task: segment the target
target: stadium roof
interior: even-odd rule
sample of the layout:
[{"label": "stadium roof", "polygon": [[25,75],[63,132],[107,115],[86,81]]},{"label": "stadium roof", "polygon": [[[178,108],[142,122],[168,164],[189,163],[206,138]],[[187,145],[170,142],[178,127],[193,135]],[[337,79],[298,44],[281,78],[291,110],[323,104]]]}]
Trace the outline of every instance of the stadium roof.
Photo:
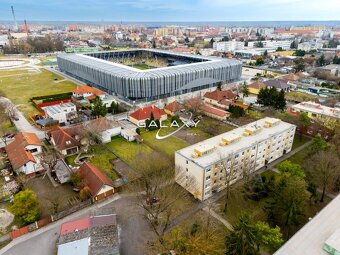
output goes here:
[{"label": "stadium roof", "polygon": [[145,51],[157,53],[166,54],[174,57],[179,56],[194,59],[202,60],[202,62],[191,63],[177,66],[163,67],[154,69],[142,70],[131,67],[121,64],[108,61],[94,57],[84,54],[70,54],[62,53],[58,55],[58,57],[64,59],[98,70],[115,74],[116,76],[134,78],[139,78],[158,77],[166,75],[171,75],[180,73],[187,72],[211,69],[215,68],[228,66],[239,65],[241,62],[235,59],[227,59],[212,57],[205,57],[196,55],[177,53],[169,51],[150,49],[130,49],[132,50],[116,51],[101,51],[90,54],[103,54],[111,52],[119,52],[121,53],[126,52]]}]

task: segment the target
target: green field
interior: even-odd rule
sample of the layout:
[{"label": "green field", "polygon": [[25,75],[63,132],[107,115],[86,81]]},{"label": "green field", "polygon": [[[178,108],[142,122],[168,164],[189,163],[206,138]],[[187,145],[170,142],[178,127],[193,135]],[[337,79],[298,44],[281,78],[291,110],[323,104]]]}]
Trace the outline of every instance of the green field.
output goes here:
[{"label": "green field", "polygon": [[[63,77],[60,76],[46,70],[41,69],[41,73],[28,73],[27,70],[4,71],[0,71],[0,89],[3,94],[8,98],[12,100],[16,105],[19,105],[19,109],[27,116],[38,112],[36,108],[29,101],[31,97],[37,96],[50,95],[60,93],[69,92],[73,90],[77,85],[70,81],[63,80]],[[58,80],[54,80],[56,77]]]},{"label": "green field", "polygon": [[156,67],[150,66],[146,64],[136,64],[138,65],[134,65],[131,67],[141,70],[146,70],[158,68]]}]

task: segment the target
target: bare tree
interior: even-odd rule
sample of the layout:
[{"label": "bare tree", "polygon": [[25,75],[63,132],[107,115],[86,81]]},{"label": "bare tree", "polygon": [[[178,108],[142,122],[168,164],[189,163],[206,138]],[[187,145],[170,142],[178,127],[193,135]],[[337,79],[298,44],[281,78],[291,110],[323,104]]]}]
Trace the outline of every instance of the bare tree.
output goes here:
[{"label": "bare tree", "polygon": [[339,159],[336,154],[332,151],[320,151],[312,157],[310,161],[311,163],[310,168],[311,174],[316,184],[321,187],[322,191],[322,196],[321,194],[320,202],[323,202],[326,191],[326,189],[335,178],[340,174]]},{"label": "bare tree", "polygon": [[170,248],[164,238],[165,232],[169,229],[171,222],[175,216],[178,203],[188,196],[188,192],[175,183],[174,169],[173,165],[168,160],[157,153],[148,154],[144,153],[140,153],[135,159],[139,159],[134,162],[135,169],[140,173],[140,178],[134,183],[133,188],[137,195],[137,203],[143,210],[143,214],[146,220],[148,221],[160,244],[165,250],[169,252]]},{"label": "bare tree", "polygon": [[57,163],[59,156],[58,152],[56,151],[54,147],[50,146],[47,146],[46,145],[45,150],[40,157],[40,161],[41,163],[44,167],[47,166],[48,168],[48,170],[53,170],[55,167]]}]

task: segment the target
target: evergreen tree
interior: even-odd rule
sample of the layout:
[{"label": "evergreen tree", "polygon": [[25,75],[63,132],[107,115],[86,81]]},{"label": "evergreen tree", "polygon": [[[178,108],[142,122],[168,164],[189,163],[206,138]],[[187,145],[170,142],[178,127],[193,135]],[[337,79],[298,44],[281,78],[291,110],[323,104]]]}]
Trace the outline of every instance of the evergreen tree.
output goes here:
[{"label": "evergreen tree", "polygon": [[211,38],[210,43],[210,45],[212,48],[215,41],[214,38]]},{"label": "evergreen tree", "polygon": [[326,61],[323,53],[317,61],[317,65],[319,66],[323,66],[326,65]]},{"label": "evergreen tree", "polygon": [[305,70],[305,63],[303,59],[302,58],[298,58],[294,60],[294,64],[295,64],[294,66],[295,72],[301,72]]},{"label": "evergreen tree", "polygon": [[268,101],[269,95],[269,90],[266,86],[265,88],[261,88],[257,97],[257,103],[264,106],[268,106],[269,105]]},{"label": "evergreen tree", "polygon": [[340,64],[340,58],[336,55],[335,55],[332,62],[334,63],[332,64]]},{"label": "evergreen tree", "polygon": [[105,105],[103,104],[102,100],[98,97],[96,97],[93,104],[92,111],[92,115],[96,116],[97,117],[101,117],[99,116],[105,117],[107,113],[107,109]]},{"label": "evergreen tree", "polygon": [[263,54],[264,57],[266,58],[268,55],[268,51],[266,49]]},{"label": "evergreen tree", "polygon": [[274,102],[275,108],[275,109],[283,111],[285,110],[286,106],[285,94],[284,90],[281,90],[276,97],[275,104]]},{"label": "evergreen tree", "polygon": [[292,49],[296,49],[297,48],[297,44],[295,40],[291,43],[290,48]]},{"label": "evergreen tree", "polygon": [[243,97],[244,99],[244,97],[248,97],[249,95],[249,89],[247,83],[244,81],[242,89]]}]

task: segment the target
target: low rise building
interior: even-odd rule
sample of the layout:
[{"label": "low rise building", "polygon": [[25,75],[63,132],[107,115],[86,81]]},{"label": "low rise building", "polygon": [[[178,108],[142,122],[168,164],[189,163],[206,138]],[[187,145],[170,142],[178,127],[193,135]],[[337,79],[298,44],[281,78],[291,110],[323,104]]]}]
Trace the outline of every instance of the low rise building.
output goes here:
[{"label": "low rise building", "polygon": [[320,118],[321,119],[331,118],[332,119],[340,120],[340,109],[338,108],[334,108],[326,106],[310,101],[306,102],[304,102],[291,106],[290,111],[290,112],[298,116],[303,112],[307,113],[308,117],[312,119]]},{"label": "low rise building", "polygon": [[222,90],[224,91],[218,90],[217,90],[210,92],[206,92],[203,97],[204,102],[210,104],[224,109],[228,109],[230,104],[231,104],[236,101],[236,100],[238,97],[236,93],[235,93],[231,90]]},{"label": "low rise building", "polygon": [[80,98],[88,99],[90,100],[95,98],[98,97],[104,100],[106,95],[105,92],[102,91],[90,86],[86,85],[82,86],[79,86],[75,89],[72,91],[73,97]]},{"label": "low rise building", "polygon": [[248,87],[249,93],[253,94],[258,95],[261,89],[265,88],[268,86],[265,83],[260,80],[258,80],[248,85]]},{"label": "low rise building", "polygon": [[272,88],[270,87],[274,87],[279,90],[284,90],[286,92],[290,91],[291,88],[296,86],[293,84],[291,84],[285,80],[281,79],[271,79],[263,82],[268,86],[266,87]]},{"label": "low rise building", "polygon": [[40,161],[40,156],[42,152],[42,144],[41,142],[35,133],[30,133],[22,132],[15,135],[14,141],[5,147],[6,152],[9,160],[12,166],[12,168],[17,174],[22,173],[32,176],[38,172],[43,171],[44,169]]},{"label": "low rise building", "polygon": [[77,118],[77,112],[75,104],[71,103],[61,103],[63,104],[49,106],[41,108],[44,110],[44,111],[47,118],[51,118],[54,120],[58,121],[60,125],[68,125],[73,119]]},{"label": "low rise building", "polygon": [[100,118],[95,119],[86,124],[86,128],[101,140],[101,142],[106,143],[110,142],[112,138],[112,137],[120,135],[121,131],[121,126],[117,121],[111,120],[108,119],[104,117],[100,117]]},{"label": "low rise building", "polygon": [[180,103],[176,101],[174,101],[170,103],[165,106],[164,109],[165,113],[169,114],[169,115],[173,116],[177,114],[182,110],[184,110],[184,106]]},{"label": "low rise building", "polygon": [[180,150],[175,153],[175,163],[178,176],[177,182],[197,198],[203,200],[209,198],[212,194],[225,188],[227,184],[227,178],[233,183],[242,178],[245,172],[251,173],[263,167],[268,163],[272,162],[291,150],[293,142],[296,127],[293,125],[274,118],[268,117],[257,121],[225,133],[203,141]]},{"label": "low rise building", "polygon": [[167,115],[165,111],[157,107],[157,106],[152,105],[150,106],[140,108],[134,112],[129,115],[129,121],[133,123],[138,126],[140,126],[142,123],[143,125],[148,118],[149,120],[152,114],[153,116],[156,121],[157,120],[163,121],[167,119]]}]

